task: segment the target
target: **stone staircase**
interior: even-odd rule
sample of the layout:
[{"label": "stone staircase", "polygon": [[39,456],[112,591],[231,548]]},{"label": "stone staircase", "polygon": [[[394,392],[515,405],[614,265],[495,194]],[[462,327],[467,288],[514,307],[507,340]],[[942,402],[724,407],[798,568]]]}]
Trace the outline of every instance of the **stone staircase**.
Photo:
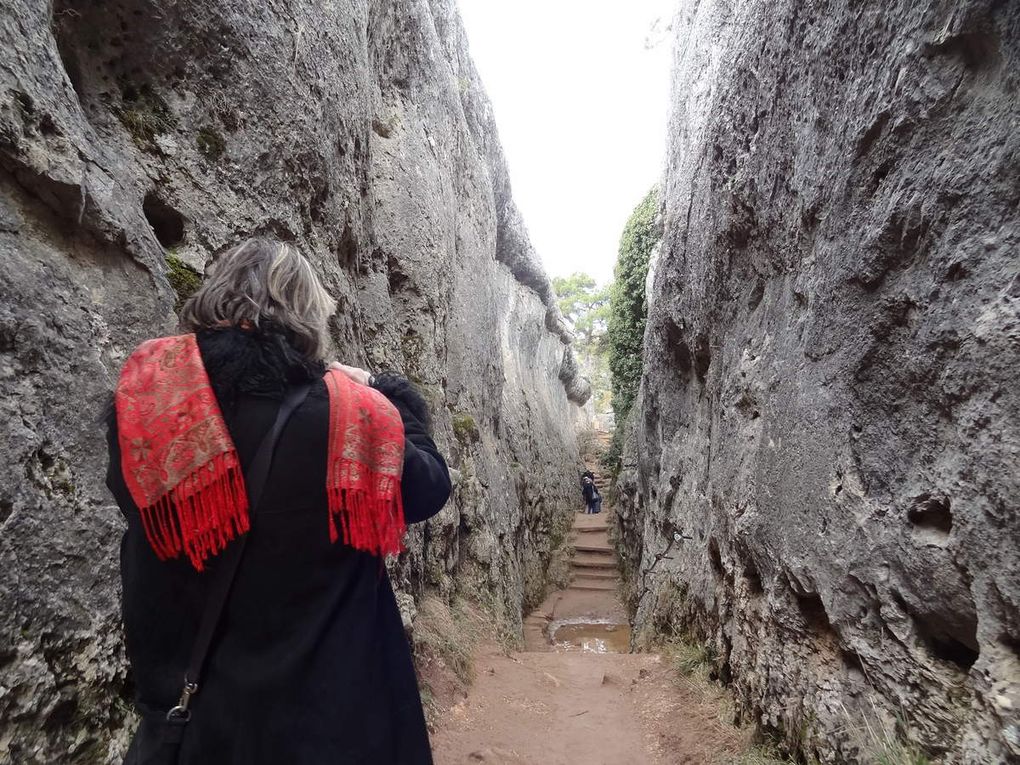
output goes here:
[{"label": "stone staircase", "polygon": [[524,619],[525,651],[549,651],[554,647],[550,626],[554,624],[589,619],[603,629],[606,624],[627,625],[627,616],[619,595],[620,579],[616,554],[609,541],[608,533],[611,510],[606,497],[607,486],[604,479],[597,477],[595,481],[603,498],[602,512],[595,515],[576,513],[569,541],[574,552],[570,564],[570,583],[566,589],[551,593],[543,603]]},{"label": "stone staircase", "polygon": [[627,624],[627,618],[619,594],[620,582],[617,557],[608,539],[608,519],[610,512],[606,509],[598,515],[576,514],[570,540],[574,551],[570,566],[570,583],[566,589],[554,592],[524,620],[524,632],[526,651],[549,651],[553,644],[549,626],[555,622],[590,619],[596,623]]},{"label": "stone staircase", "polygon": [[571,583],[568,589],[616,591],[619,586],[618,565],[615,552],[611,546],[608,537],[608,512],[604,511],[596,515],[579,514],[575,519],[573,530],[573,545],[575,553],[571,561]]}]

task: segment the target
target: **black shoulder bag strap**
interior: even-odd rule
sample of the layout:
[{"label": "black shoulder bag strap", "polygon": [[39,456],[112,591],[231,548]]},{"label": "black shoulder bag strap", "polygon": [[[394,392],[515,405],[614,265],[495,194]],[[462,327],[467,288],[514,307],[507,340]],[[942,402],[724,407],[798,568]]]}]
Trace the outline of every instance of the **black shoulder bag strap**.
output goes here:
[{"label": "black shoulder bag strap", "polygon": [[[167,713],[163,744],[174,749],[179,748],[185,727],[191,716],[189,708],[190,700],[198,691],[202,670],[210,650],[216,630],[225,609],[229,593],[243,554],[248,534],[243,534],[222,552],[214,570],[207,600],[189,659],[179,703]],[[264,489],[276,444],[287,421],[309,393],[310,383],[290,390],[280,407],[275,422],[262,441],[244,477],[249,501],[249,513],[253,515],[259,504]],[[174,762],[175,754],[167,761]]]}]

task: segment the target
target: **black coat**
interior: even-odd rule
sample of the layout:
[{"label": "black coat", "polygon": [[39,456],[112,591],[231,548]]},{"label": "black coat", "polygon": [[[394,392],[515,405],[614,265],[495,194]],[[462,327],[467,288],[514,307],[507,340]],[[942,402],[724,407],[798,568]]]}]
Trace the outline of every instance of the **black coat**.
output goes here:
[{"label": "black coat", "polygon": [[[310,394],[281,433],[260,507],[252,514],[250,536],[200,688],[191,705],[193,716],[183,739],[180,763],[333,765],[431,763],[431,754],[411,654],[385,567],[378,557],[329,541],[325,490],[329,400],[319,366],[303,365],[279,345],[232,330],[199,335],[199,345],[239,456],[245,468],[274,418],[288,380],[316,379]],[[124,630],[139,710],[157,718],[175,704],[206,596],[209,574],[196,572],[186,558],[160,562],[145,539],[140,517],[122,478],[115,422],[110,419],[108,483],[128,523],[121,547]],[[450,494],[449,473],[422,420],[423,404],[408,384],[390,379],[387,394],[402,413],[406,434],[402,492],[407,522],[422,521],[439,511]]]}]

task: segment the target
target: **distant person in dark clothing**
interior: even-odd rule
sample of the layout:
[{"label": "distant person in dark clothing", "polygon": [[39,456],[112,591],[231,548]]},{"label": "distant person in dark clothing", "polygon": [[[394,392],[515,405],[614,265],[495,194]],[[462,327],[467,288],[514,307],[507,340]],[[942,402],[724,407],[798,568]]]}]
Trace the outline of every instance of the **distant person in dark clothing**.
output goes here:
[{"label": "distant person in dark clothing", "polygon": [[602,499],[595,482],[595,475],[590,471],[585,471],[582,475],[582,493],[586,504],[585,514],[595,514],[601,512],[601,503]]},{"label": "distant person in dark clothing", "polygon": [[[423,521],[441,510],[451,491],[449,472],[430,435],[425,401],[406,379],[326,362],[327,322],[335,307],[309,263],[294,247],[269,240],[249,240],[225,254],[182,312],[183,335],[144,342],[125,364],[109,420],[109,486],[128,524],[121,546],[124,630],[141,723],[125,762],[132,764],[162,762],[167,712],[177,705],[185,673],[218,569],[227,570],[231,547],[246,541],[190,708],[174,763],[335,765],[342,763],[429,765],[432,757],[411,654],[383,558],[400,550],[405,524]],[[280,432],[261,493],[248,494],[245,479],[260,443],[273,426],[283,401],[299,401]],[[262,497],[249,508],[247,496]]]}]

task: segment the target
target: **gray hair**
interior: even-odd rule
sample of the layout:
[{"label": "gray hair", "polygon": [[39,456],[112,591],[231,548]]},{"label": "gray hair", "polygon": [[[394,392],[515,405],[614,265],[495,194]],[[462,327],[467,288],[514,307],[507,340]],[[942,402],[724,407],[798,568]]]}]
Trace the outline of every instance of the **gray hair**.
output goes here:
[{"label": "gray hair", "polygon": [[323,286],[308,260],[294,247],[289,244],[263,238],[251,238],[230,249],[214,263],[209,276],[195,294],[190,297],[182,308],[181,323],[183,328],[190,331],[249,323],[257,327],[264,322],[273,322],[290,332],[296,349],[309,358],[319,360],[324,358],[329,348],[328,319],[335,312],[336,303]]}]

